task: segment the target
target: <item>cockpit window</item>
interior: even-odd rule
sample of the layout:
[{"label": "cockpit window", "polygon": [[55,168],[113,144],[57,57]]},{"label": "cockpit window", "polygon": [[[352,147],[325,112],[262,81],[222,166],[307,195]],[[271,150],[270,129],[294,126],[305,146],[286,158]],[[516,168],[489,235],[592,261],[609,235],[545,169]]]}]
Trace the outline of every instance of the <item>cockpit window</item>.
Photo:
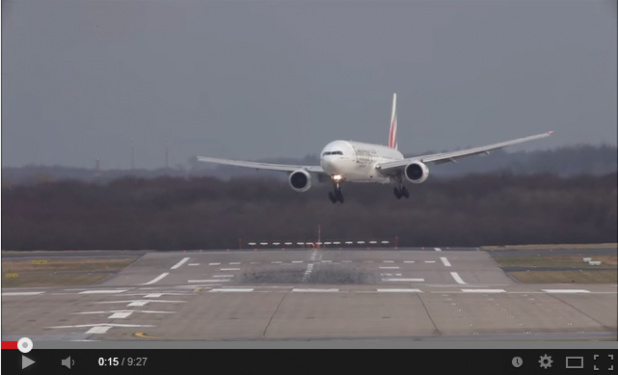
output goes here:
[{"label": "cockpit window", "polygon": [[330,155],[343,155],[343,152],[341,151],[327,151],[322,154],[323,156]]}]

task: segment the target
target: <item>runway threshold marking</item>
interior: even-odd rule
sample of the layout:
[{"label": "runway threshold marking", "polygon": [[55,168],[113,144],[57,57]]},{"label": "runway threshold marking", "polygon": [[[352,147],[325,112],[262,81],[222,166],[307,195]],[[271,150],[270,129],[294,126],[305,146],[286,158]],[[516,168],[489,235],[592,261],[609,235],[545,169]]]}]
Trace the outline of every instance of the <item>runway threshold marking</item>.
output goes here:
[{"label": "runway threshold marking", "polygon": [[4,292],[3,291],[2,296],[21,296],[36,295],[43,294],[46,292]]},{"label": "runway threshold marking", "polygon": [[309,289],[299,288],[295,288],[291,290],[293,291],[291,292],[313,292],[317,293],[326,292],[326,293],[337,292],[340,290],[335,288],[331,289]]},{"label": "runway threshold marking", "polygon": [[155,327],[152,325],[145,325],[123,324],[99,323],[95,324],[90,324],[67,326],[58,326],[46,327],[51,329],[74,328],[84,328],[91,327],[85,334],[102,334],[107,332],[110,328],[117,327]]},{"label": "runway threshold marking", "polygon": [[128,291],[125,289],[120,289],[116,290],[88,290],[77,293],[79,294],[105,294],[122,293]]},{"label": "runway threshold marking", "polygon": [[132,311],[119,311],[115,312],[107,318],[110,319],[123,319],[128,317],[134,312]]},{"label": "runway threshold marking", "polygon": [[144,306],[149,303],[184,303],[187,301],[171,300],[121,300],[119,301],[102,301],[96,302],[94,303],[101,304],[105,304],[124,303],[128,303],[127,307],[128,306]]},{"label": "runway threshold marking", "polygon": [[95,326],[97,327],[93,327],[87,331],[86,330],[86,334],[103,334],[107,332],[111,327],[107,326]]},{"label": "runway threshold marking", "polygon": [[590,291],[589,290],[579,289],[541,289],[545,292],[550,293],[590,293]]},{"label": "runway threshold marking", "polygon": [[454,280],[459,284],[467,284],[467,283],[463,281],[461,277],[459,276],[457,272],[452,272],[450,273]]},{"label": "runway threshold marking", "polygon": [[445,257],[440,257],[440,259],[445,266],[447,267],[451,267],[451,265],[447,258]]},{"label": "runway threshold marking", "polygon": [[229,279],[205,279],[201,280],[188,280],[189,283],[213,283],[224,282],[228,282],[231,280]]},{"label": "runway threshold marking", "polygon": [[461,289],[462,292],[467,293],[505,293],[507,292],[503,289]]},{"label": "runway threshold marking", "polygon": [[176,264],[170,268],[173,270],[177,269],[190,259],[189,257],[185,257]]},{"label": "runway threshold marking", "polygon": [[251,292],[255,290],[252,288],[215,288],[217,289],[212,289],[208,292],[214,292],[212,293],[221,292],[226,292],[231,293],[238,292],[242,293],[243,292]]},{"label": "runway threshold marking", "polygon": [[423,292],[419,289],[377,289],[377,292],[386,293],[421,293]]},{"label": "runway threshold marking", "polygon": [[148,282],[141,284],[142,285],[151,285],[159,281],[169,275],[169,273],[165,272],[167,273],[163,273],[152,280]]}]

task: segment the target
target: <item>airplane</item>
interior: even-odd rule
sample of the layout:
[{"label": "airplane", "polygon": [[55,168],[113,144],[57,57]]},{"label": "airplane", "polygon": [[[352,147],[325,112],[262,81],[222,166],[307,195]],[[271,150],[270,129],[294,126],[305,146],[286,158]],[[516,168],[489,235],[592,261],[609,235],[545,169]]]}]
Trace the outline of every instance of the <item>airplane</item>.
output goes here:
[{"label": "airplane", "polygon": [[429,176],[428,163],[440,164],[451,162],[457,162],[457,159],[478,154],[488,154],[492,151],[509,146],[550,136],[553,131],[478,147],[455,151],[422,155],[405,158],[398,149],[397,138],[397,112],[396,108],[397,94],[394,92],[388,141],[388,145],[372,144],[347,140],[336,140],[329,143],[323,148],[320,154],[320,165],[297,165],[277,164],[197,156],[197,161],[265,170],[281,171],[289,173],[288,182],[291,188],[298,192],[306,192],[312,187],[312,175],[317,177],[319,181],[333,181],[333,191],[329,192],[328,196],[332,203],[345,202],[341,187],[342,183],[355,182],[374,182],[392,185],[394,194],[397,199],[409,198],[409,192],[404,184],[404,180],[414,184],[423,183]]}]

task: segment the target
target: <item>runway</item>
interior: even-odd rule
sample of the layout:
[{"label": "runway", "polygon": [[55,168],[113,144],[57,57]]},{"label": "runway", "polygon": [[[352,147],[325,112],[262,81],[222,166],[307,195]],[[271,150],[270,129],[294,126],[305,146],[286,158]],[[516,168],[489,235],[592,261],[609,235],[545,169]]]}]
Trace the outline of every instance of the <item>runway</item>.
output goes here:
[{"label": "runway", "polygon": [[617,338],[617,288],[615,284],[518,284],[505,274],[487,252],[476,249],[429,249],[374,250],[344,249],[231,251],[143,252],[139,259],[110,279],[98,285],[85,287],[26,288],[2,289],[2,340],[15,340],[26,335],[34,341],[101,340],[247,340],[393,339],[412,340],[485,339],[496,337],[502,339],[541,339],[553,336],[572,339]]}]

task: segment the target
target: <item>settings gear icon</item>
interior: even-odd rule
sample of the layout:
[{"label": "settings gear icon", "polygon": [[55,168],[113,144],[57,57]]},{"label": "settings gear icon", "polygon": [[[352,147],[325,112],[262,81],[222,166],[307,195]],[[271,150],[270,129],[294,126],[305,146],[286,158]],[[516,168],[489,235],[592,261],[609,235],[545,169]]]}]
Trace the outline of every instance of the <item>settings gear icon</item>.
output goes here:
[{"label": "settings gear icon", "polygon": [[545,354],[541,356],[540,357],[539,361],[540,367],[541,367],[545,369],[550,368],[553,362],[550,355]]}]

